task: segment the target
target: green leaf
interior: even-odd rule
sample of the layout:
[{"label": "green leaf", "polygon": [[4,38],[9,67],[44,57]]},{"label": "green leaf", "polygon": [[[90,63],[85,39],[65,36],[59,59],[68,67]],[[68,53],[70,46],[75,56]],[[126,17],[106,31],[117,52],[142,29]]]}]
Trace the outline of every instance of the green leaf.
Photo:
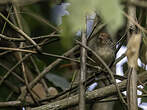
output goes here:
[{"label": "green leaf", "polygon": [[73,34],[75,33],[72,32],[70,20],[68,17],[69,16],[64,16],[63,19],[63,24],[61,26],[62,30],[61,35],[62,36],[61,43],[63,47],[67,49],[71,48],[71,47],[73,43],[72,40],[73,42]]},{"label": "green leaf", "polygon": [[89,0],[84,0],[84,2],[83,4],[83,0],[70,0],[67,2],[71,3],[71,4],[68,9],[68,10],[70,13],[70,15],[66,16],[63,17],[63,22],[61,27],[62,29],[61,35],[62,37],[62,45],[66,48],[70,48],[72,46],[73,34],[75,34],[78,30],[82,30],[86,28],[86,15],[90,12],[91,12],[93,8],[92,7],[92,1],[89,2]]},{"label": "green leaf", "polygon": [[120,0],[98,0],[98,1],[95,5],[96,10],[99,12],[100,12],[100,14],[104,21],[107,25],[107,28],[110,34],[114,35],[117,31],[123,24],[123,19],[122,10],[122,6],[120,4]]},{"label": "green leaf", "polygon": [[71,5],[69,7],[69,13],[70,13],[69,17],[70,21],[69,23],[71,24],[73,32],[75,32],[80,29],[81,31],[81,29],[85,29],[86,27],[86,16],[94,11],[94,4],[93,2],[98,0],[90,0],[92,1],[86,0],[68,0]]},{"label": "green leaf", "polygon": [[[96,11],[102,18],[105,23],[107,23],[107,28],[110,34],[114,35],[121,26],[122,26],[123,22],[123,16],[121,10],[122,10],[122,6],[120,5],[120,1],[118,0],[83,0],[69,0],[67,1],[71,4],[68,9],[70,15],[67,16],[63,18],[63,20],[62,29],[63,29],[61,33],[63,40],[62,39],[62,44],[66,47],[70,46],[72,44],[70,40],[72,40],[73,34],[74,33],[75,33],[79,30],[85,30],[86,26],[86,16],[91,14]],[[66,44],[67,42],[67,46]]]}]

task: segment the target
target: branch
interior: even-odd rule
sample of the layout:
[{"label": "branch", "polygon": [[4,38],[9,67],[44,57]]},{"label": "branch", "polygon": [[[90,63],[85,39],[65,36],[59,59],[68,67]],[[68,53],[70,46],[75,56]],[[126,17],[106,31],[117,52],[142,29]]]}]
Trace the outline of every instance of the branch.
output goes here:
[{"label": "branch", "polygon": [[[0,34],[0,38],[1,38],[5,40],[17,42],[26,42],[26,39],[19,38],[11,37],[5,36],[7,35]],[[45,35],[36,37],[32,37],[32,40],[38,40],[47,38],[58,37],[61,35],[57,34],[52,34],[54,35],[51,34],[49,35]]]},{"label": "branch", "polygon": [[[16,75],[18,74],[12,71],[12,75],[16,77],[20,82],[24,83],[24,80],[18,75]],[[0,61],[0,66],[6,70],[9,71],[11,69],[6,66],[1,62]]]},{"label": "branch", "polygon": [[[135,19],[124,12],[123,11],[123,15],[130,21],[130,25],[129,27],[128,25],[128,30],[130,26],[130,28],[130,29],[134,31],[132,27],[132,25],[131,27],[132,23],[135,28],[135,24],[142,32],[147,33],[147,30],[135,21]],[[134,33],[135,33],[136,32],[134,32]],[[129,36],[130,36],[130,35],[129,34]]]},{"label": "branch", "polygon": [[39,47],[34,40],[33,40],[25,33],[19,28],[12,23],[1,13],[0,12],[0,16],[11,26],[14,30],[20,34],[32,44],[35,46],[38,51],[41,51],[40,45]]},{"label": "branch", "polygon": [[[81,110],[85,110],[85,106],[86,108],[85,103],[85,86],[84,82],[86,81],[86,55],[87,53],[85,48],[83,47],[81,47],[81,60],[80,58],[81,62],[81,65],[80,76],[79,80],[80,84],[80,88],[79,103],[79,109]],[[83,32],[82,35],[82,44],[85,45],[87,44],[87,40],[85,32]]]},{"label": "branch", "polygon": [[[62,61],[62,59],[58,59],[52,63],[43,70],[30,84],[29,85],[30,90],[38,81],[40,81],[41,78],[44,77],[45,73],[46,74],[54,67]],[[76,46],[74,47],[70,50],[66,52],[63,56],[67,56],[74,52],[75,50],[79,48],[79,46]],[[27,93],[26,88],[19,97],[18,99],[22,99],[25,95]]]},{"label": "branch", "polygon": [[[7,80],[5,80],[4,83],[5,84],[13,91],[18,94],[20,93],[20,92],[19,88]],[[4,77],[0,76],[0,80],[4,79],[2,78]]]},{"label": "branch", "polygon": [[21,101],[10,101],[8,102],[0,102],[0,107],[13,107],[20,106],[21,105]]},{"label": "branch", "polygon": [[[34,108],[30,109],[33,110],[48,110],[52,109],[53,110],[57,110],[65,108],[78,104],[78,95],[75,95],[70,97],[57,101],[44,105]],[[97,89],[93,91],[89,92],[86,92],[86,101],[90,101],[95,99],[99,99],[99,100],[104,98],[104,97],[114,94],[118,93],[117,92],[116,86],[113,83],[112,85],[104,87],[104,88]],[[139,81],[140,79],[143,83],[147,81],[147,71],[144,72],[140,74],[139,75]],[[120,83],[118,83],[118,86],[121,91],[124,91],[126,88],[127,80],[125,80]]]},{"label": "branch", "polygon": [[[135,34],[137,30],[136,31],[136,27],[134,23],[135,22],[135,24],[137,19],[136,16],[136,7],[134,6],[129,6],[128,9],[128,17],[126,13],[125,15],[129,18],[127,26],[128,30],[127,37],[129,41],[127,45],[127,51],[126,56],[127,54],[128,62],[129,70],[131,70],[128,74],[127,90],[127,94],[128,110],[138,110],[137,103],[137,78],[136,65],[138,56],[138,52],[139,48],[135,48],[136,47],[135,40],[140,37],[141,40],[141,36],[137,37],[138,36],[133,36],[133,34]],[[134,2],[138,0],[129,0],[130,2]],[[139,42],[137,43],[138,47],[140,46],[140,43]],[[131,44],[134,43],[134,45]],[[136,51],[133,50],[135,49]],[[132,22],[133,20],[134,22]],[[129,19],[130,18],[132,19]],[[134,54],[131,54],[132,53]]]},{"label": "branch", "polygon": [[[32,88],[41,78],[45,76],[46,73],[47,75],[47,71],[48,72],[54,67],[62,61],[62,59],[58,59],[52,63],[49,65],[47,65],[49,66],[45,68],[33,81],[29,84],[29,88]],[[73,52],[79,48],[78,44],[77,46],[74,47],[68,51],[64,54],[62,55],[64,56],[68,56],[72,54]],[[19,97],[18,99],[22,99],[26,94],[27,93],[26,88]],[[98,33],[102,28],[103,30],[103,26],[100,25],[97,31]],[[91,37],[91,36],[92,35],[88,36]]]},{"label": "branch", "polygon": [[21,64],[21,62],[25,60],[27,57],[31,55],[32,54],[28,54],[26,55],[22,58],[23,59],[19,61],[6,73],[5,74],[1,80],[0,81],[0,86],[4,81],[10,74],[10,72],[11,74],[13,70],[20,64]]},{"label": "branch", "polygon": [[127,50],[126,55],[128,59],[128,65],[129,69],[128,76],[127,93],[128,106],[128,110],[136,110],[138,109],[137,104],[137,61],[139,53],[140,46],[141,42],[141,34],[135,34],[133,35],[132,35],[128,42],[127,46]]}]

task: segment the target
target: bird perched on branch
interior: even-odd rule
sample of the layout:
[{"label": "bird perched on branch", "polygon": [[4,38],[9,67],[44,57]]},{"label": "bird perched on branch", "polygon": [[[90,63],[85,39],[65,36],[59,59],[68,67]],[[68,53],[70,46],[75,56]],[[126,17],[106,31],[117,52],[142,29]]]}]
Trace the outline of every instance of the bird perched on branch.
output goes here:
[{"label": "bird perched on branch", "polygon": [[[98,35],[100,36],[96,36],[91,39],[88,44],[88,46],[100,56],[105,62],[105,63],[109,65],[114,59],[115,58],[115,54],[114,49],[115,49],[113,41],[111,39],[110,35],[106,33],[103,32]],[[102,66],[101,63],[95,56],[91,55],[91,57],[95,62],[98,66]]]},{"label": "bird perched on branch", "polygon": [[[110,65],[114,59],[115,57],[115,46],[112,40],[111,39],[110,35],[104,32],[101,32],[98,36],[94,36],[88,43],[88,46],[102,58],[107,65]],[[113,107],[114,103],[112,102],[106,102],[102,103],[94,103],[92,106],[92,110],[113,110]],[[104,68],[104,67],[101,63],[94,55],[90,55],[89,57],[96,63],[91,62],[93,61],[89,61],[88,63],[96,65],[101,67]],[[98,86],[95,88],[99,88],[104,87],[110,84],[110,80],[107,80],[107,79],[103,81],[101,80],[100,80],[96,83],[98,83]],[[101,75],[106,75],[103,73],[101,73]],[[99,77],[101,77],[100,75]]]}]

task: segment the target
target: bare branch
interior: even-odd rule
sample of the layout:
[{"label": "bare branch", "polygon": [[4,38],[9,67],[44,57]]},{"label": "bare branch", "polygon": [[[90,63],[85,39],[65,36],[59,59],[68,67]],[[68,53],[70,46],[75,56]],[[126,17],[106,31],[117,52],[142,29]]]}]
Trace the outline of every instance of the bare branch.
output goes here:
[{"label": "bare branch", "polygon": [[0,14],[0,15],[12,28],[20,34],[32,44],[36,47],[38,51],[42,51],[41,50],[40,46],[37,45],[35,41],[34,41],[25,33],[19,28],[12,23],[1,13]]},{"label": "bare branch", "polygon": [[[81,110],[85,110],[86,105],[85,104],[85,87],[84,83],[86,79],[86,55],[87,57],[86,53],[86,49],[82,47],[81,48],[81,68],[79,81],[80,83],[80,88],[79,103],[79,109]],[[82,44],[85,45],[87,44],[87,39],[84,31],[82,34]]]}]

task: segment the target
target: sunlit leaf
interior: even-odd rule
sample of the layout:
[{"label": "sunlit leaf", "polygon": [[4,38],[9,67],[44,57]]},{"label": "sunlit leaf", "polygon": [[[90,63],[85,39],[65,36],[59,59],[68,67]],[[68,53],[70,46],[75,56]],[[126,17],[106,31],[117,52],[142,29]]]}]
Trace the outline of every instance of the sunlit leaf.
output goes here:
[{"label": "sunlit leaf", "polygon": [[62,39],[63,37],[62,42],[63,46],[67,48],[72,46],[72,41],[70,40],[73,40],[73,34],[77,32],[79,30],[85,29],[86,27],[86,15],[91,12],[92,12],[93,7],[91,6],[93,6],[92,3],[93,0],[89,2],[89,0],[78,0],[80,1],[76,0],[69,0],[68,2],[71,4],[68,9],[68,10],[70,14],[70,15],[63,17],[63,23],[61,27],[62,27]]},{"label": "sunlit leaf", "polygon": [[63,19],[63,24],[61,26],[62,30],[61,34],[62,38],[61,41],[63,47],[67,49],[71,47],[72,45],[73,37],[73,33],[71,28],[70,19],[69,20],[68,16],[64,16]]},{"label": "sunlit leaf", "polygon": [[98,2],[95,4],[96,11],[97,9],[98,13],[99,11],[102,18],[103,18],[104,22],[108,24],[107,27],[107,28],[109,32],[109,34],[110,32],[113,36],[117,31],[123,24],[123,19],[122,10],[122,6],[120,4],[120,0],[97,0],[99,1],[95,0],[96,1]]},{"label": "sunlit leaf", "polygon": [[[123,22],[123,17],[121,12],[122,8],[122,7],[119,0],[90,0],[92,1],[86,0],[69,0],[67,1],[71,4],[70,5],[68,9],[68,10],[70,14],[65,18],[64,18],[62,27],[63,31],[62,32],[63,42],[64,46],[70,46],[72,38],[65,38],[68,37],[72,37],[73,33],[75,33],[79,30],[85,30],[86,26],[86,16],[94,12],[98,13],[106,24],[107,24],[107,28],[110,34],[114,35],[121,26],[122,26]],[[67,42],[67,45],[66,44]]]}]

